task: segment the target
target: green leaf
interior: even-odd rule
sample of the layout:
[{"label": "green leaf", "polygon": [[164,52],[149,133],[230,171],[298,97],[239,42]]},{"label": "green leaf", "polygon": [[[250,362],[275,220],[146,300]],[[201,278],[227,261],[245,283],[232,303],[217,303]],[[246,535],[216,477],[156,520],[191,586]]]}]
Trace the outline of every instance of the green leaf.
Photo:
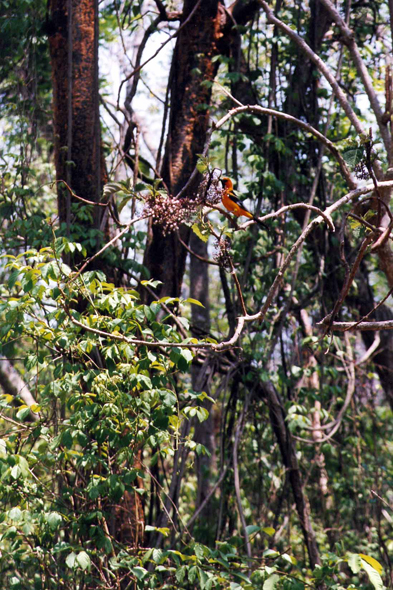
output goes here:
[{"label": "green leaf", "polygon": [[246,531],[248,535],[251,535],[260,531],[261,529],[261,527],[256,525],[250,525],[246,527]]},{"label": "green leaf", "polygon": [[283,559],[292,565],[296,565],[297,563],[297,562],[296,558],[286,553],[285,553],[281,555],[282,560]]},{"label": "green leaf", "polygon": [[278,581],[279,583],[280,576],[276,574],[274,574],[271,576],[266,580],[265,581],[263,585],[263,590],[273,590],[276,588]]},{"label": "green leaf", "polygon": [[155,563],[159,563],[162,557],[163,553],[164,552],[160,549],[153,549],[152,554],[152,558]]},{"label": "green leaf", "polygon": [[361,561],[360,555],[355,553],[351,553],[349,556],[348,560],[348,564],[351,570],[354,574],[357,574],[360,570],[362,566]]},{"label": "green leaf", "polygon": [[66,559],[66,563],[69,568],[73,569],[75,565],[77,555],[73,552],[69,554]]},{"label": "green leaf", "polygon": [[193,224],[192,227],[192,229],[197,236],[204,242],[206,243],[208,240],[211,232],[203,231],[198,224]]},{"label": "green leaf", "polygon": [[271,549],[268,549],[263,552],[263,557],[271,557],[269,558],[277,557],[279,554],[280,553],[276,551]]},{"label": "green leaf", "polygon": [[377,570],[366,561],[365,560],[361,558],[361,564],[362,568],[367,573],[371,583],[374,586],[375,590],[383,590],[384,586],[380,575]]},{"label": "green leaf", "polygon": [[4,439],[0,439],[0,459],[5,459],[7,456],[7,449],[6,442]]},{"label": "green leaf", "polygon": [[261,530],[269,536],[273,536],[275,532],[275,529],[272,527],[265,527],[261,529]]},{"label": "green leaf", "polygon": [[13,478],[13,479],[17,480],[20,476],[22,472],[22,471],[19,465],[14,465],[12,469],[11,470],[11,475]]},{"label": "green leaf", "polygon": [[199,558],[197,559],[203,559],[205,553],[204,551],[204,547],[198,543],[195,543],[194,548],[195,555]]},{"label": "green leaf", "polygon": [[177,569],[175,576],[178,583],[181,584],[184,582],[187,570],[186,566],[181,566],[181,567]]},{"label": "green leaf", "polygon": [[18,411],[16,415],[17,418],[22,421],[26,419],[30,414],[30,409],[28,406],[24,405],[18,410]]},{"label": "green leaf", "polygon": [[349,148],[342,152],[342,155],[344,160],[348,165],[349,166],[353,168],[357,166],[361,161],[364,157],[364,148],[362,147],[357,147],[355,148]]},{"label": "green leaf", "polygon": [[148,574],[148,571],[145,569],[141,567],[137,566],[137,567],[132,568],[132,571],[136,577],[139,581],[143,580]]},{"label": "green leaf", "polygon": [[84,571],[87,569],[90,569],[91,565],[91,561],[89,555],[84,551],[82,551],[77,555],[76,560],[81,569]]},{"label": "green leaf", "polygon": [[18,521],[21,520],[22,516],[22,512],[20,508],[18,507],[13,507],[9,512],[9,518],[12,520]]},{"label": "green leaf", "polygon": [[202,175],[208,168],[206,161],[199,159],[196,166],[197,169]]},{"label": "green leaf", "polygon": [[49,526],[52,530],[56,530],[60,525],[63,521],[62,517],[59,513],[55,512],[50,512],[46,519],[46,520]]},{"label": "green leaf", "polygon": [[10,274],[8,280],[8,286],[10,290],[13,288],[19,276],[20,270],[18,269],[13,269]]}]

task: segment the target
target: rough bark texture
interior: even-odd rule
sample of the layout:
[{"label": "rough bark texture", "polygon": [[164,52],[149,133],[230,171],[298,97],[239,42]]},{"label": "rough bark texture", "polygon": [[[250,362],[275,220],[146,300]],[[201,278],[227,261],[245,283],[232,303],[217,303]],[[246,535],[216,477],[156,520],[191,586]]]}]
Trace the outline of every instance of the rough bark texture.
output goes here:
[{"label": "rough bark texture", "polygon": [[[49,5],[50,19],[50,29],[49,42],[52,68],[53,90],[53,108],[55,139],[55,160],[57,181],[66,180],[76,194],[95,203],[100,199],[102,174],[100,140],[98,78],[98,0],[51,0]],[[65,189],[58,189],[58,207],[60,222],[70,224],[70,199]],[[96,218],[96,226],[100,220]]]},{"label": "rough bark texture", "polygon": [[[217,0],[203,0],[191,19],[178,35],[173,60],[174,64],[170,90],[171,100],[168,134],[162,170],[162,176],[172,194],[178,193],[187,181],[196,164],[199,155],[203,150],[209,123],[209,113],[205,106],[210,103],[212,89],[202,82],[213,81],[217,70],[217,64],[212,63],[212,58],[222,51],[219,46],[222,41],[221,23],[225,21],[225,15]],[[149,238],[145,254],[144,263],[149,270],[152,277],[163,281],[160,295],[180,296],[187,252],[173,233],[165,238],[159,226],[150,226]],[[183,11],[183,23],[195,6],[195,0],[185,0]],[[187,244],[189,239],[189,228],[182,228],[181,237]],[[191,198],[196,187],[194,183],[183,198]]]},{"label": "rough bark texture", "polygon": [[[98,72],[98,0],[50,0],[49,6],[50,22],[49,42],[52,68],[56,176],[58,181],[65,180],[76,195],[93,202],[100,200],[102,186],[105,181],[105,169],[102,158],[99,111]],[[113,519],[113,534],[123,542],[135,545],[143,541],[144,527],[144,515],[142,502],[140,494],[126,493],[117,507],[112,507]],[[79,199],[72,199],[68,190],[58,187],[58,210],[60,223],[66,224],[68,234],[73,220],[71,216],[71,206],[73,201],[81,206]],[[94,215],[94,227],[109,231],[108,218],[102,216],[102,208],[96,207]],[[112,274],[113,269],[104,267],[108,280],[114,280]],[[135,464],[138,468],[140,464],[140,455]],[[83,306],[83,301],[78,304]]]}]

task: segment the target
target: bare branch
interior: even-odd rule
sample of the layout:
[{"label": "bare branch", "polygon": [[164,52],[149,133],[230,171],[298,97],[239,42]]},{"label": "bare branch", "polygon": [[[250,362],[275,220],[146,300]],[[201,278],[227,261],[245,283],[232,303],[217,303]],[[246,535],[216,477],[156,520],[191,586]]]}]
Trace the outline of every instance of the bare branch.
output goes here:
[{"label": "bare branch", "polygon": [[[235,332],[231,338],[214,346],[215,351],[226,350],[235,344],[240,336],[246,322],[251,322],[264,319],[268,310],[276,297],[283,281],[285,273],[295,255],[313,229],[323,222],[325,217],[320,216],[311,221],[296,241],[282,264],[274,281],[268,293],[264,304],[259,312],[253,315],[242,316],[237,319],[237,326]],[[332,213],[340,208],[347,203],[354,200],[363,194],[367,193],[374,190],[374,186],[368,185],[352,191],[344,196],[328,207],[324,211],[325,216],[331,216]],[[378,182],[378,187],[384,187],[393,186],[393,181]]]},{"label": "bare branch", "polygon": [[[344,332],[353,330],[362,331],[372,331],[389,330],[393,330],[393,320],[384,320],[386,321],[364,322],[359,324],[356,322],[334,322],[329,326],[330,330],[335,331]],[[316,324],[318,326],[322,326],[326,325],[326,321],[323,321]]]},{"label": "bare branch", "polygon": [[[354,127],[361,137],[366,138],[366,134],[359,120],[351,106],[346,96],[339,85],[333,73],[321,58],[316,54],[299,34],[275,16],[273,11],[265,0],[258,0],[267,15],[268,22],[275,25],[283,31],[289,38],[295,42],[315,65],[324,76],[329,83],[341,106]],[[378,178],[382,177],[382,171],[379,163],[375,160],[374,165]]]},{"label": "bare branch", "polygon": [[[335,233],[335,227],[331,216],[327,214],[317,207],[307,203],[296,203],[290,205],[281,207],[279,210],[257,218],[260,221],[264,221],[268,219],[277,217],[289,211],[300,208],[304,208],[310,211],[316,212],[321,215],[331,231]],[[251,219],[240,226],[239,225],[239,229],[243,229],[256,222]]]},{"label": "bare branch", "polygon": [[375,91],[373,87],[372,80],[362,58],[357,44],[354,38],[354,33],[342,18],[335,7],[330,0],[322,0],[322,3],[330,14],[340,29],[343,43],[347,46],[352,56],[354,63],[362,82],[370,102],[371,107],[375,115],[379,128],[387,153],[390,154],[390,138],[387,126],[383,121],[383,113]]},{"label": "bare branch", "polygon": [[359,366],[369,360],[372,356],[377,350],[381,342],[381,339],[379,333],[377,332],[371,345],[362,357],[357,361],[356,362],[356,366]]},{"label": "bare branch", "polygon": [[246,105],[242,106],[239,106],[231,110],[217,122],[213,124],[213,129],[219,129],[231,118],[240,113],[248,112],[259,115],[267,115],[291,122],[297,126],[312,134],[324,145],[325,145],[334,156],[338,162],[341,170],[348,184],[349,188],[353,190],[357,187],[357,183],[353,178],[342,156],[334,144],[321,133],[309,124],[291,115],[257,105]]},{"label": "bare branch", "polygon": [[202,0],[198,0],[198,1],[188,17],[181,25],[173,35],[169,36],[167,40],[157,49],[155,53],[142,64],[135,68],[121,83],[119,88],[118,95],[117,104],[120,105],[120,96],[123,85],[142,69],[148,63],[154,59],[167,44],[177,36],[180,32],[188,23],[190,21],[202,2]]}]

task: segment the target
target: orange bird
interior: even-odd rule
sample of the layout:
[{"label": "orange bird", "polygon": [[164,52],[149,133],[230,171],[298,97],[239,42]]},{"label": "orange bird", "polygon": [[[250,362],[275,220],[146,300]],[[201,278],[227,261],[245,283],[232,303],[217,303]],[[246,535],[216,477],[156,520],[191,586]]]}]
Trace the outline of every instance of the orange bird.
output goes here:
[{"label": "orange bird", "polygon": [[268,229],[266,225],[264,224],[250,212],[247,209],[243,203],[234,195],[233,190],[233,184],[230,178],[226,177],[222,177],[221,180],[224,190],[222,196],[222,202],[224,206],[228,211],[232,213],[237,217],[244,216],[255,221],[257,223],[262,227]]}]

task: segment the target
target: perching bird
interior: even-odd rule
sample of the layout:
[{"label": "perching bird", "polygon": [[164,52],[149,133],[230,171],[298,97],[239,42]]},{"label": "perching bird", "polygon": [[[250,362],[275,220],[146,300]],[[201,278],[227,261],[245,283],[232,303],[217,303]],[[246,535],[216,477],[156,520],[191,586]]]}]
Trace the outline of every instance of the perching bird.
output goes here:
[{"label": "perching bird", "polygon": [[251,213],[247,209],[243,203],[234,195],[233,190],[233,184],[230,178],[226,177],[222,177],[221,180],[224,190],[222,196],[222,202],[224,206],[229,212],[234,213],[235,217],[245,216],[250,219],[254,220],[258,224],[266,229],[270,229]]}]

